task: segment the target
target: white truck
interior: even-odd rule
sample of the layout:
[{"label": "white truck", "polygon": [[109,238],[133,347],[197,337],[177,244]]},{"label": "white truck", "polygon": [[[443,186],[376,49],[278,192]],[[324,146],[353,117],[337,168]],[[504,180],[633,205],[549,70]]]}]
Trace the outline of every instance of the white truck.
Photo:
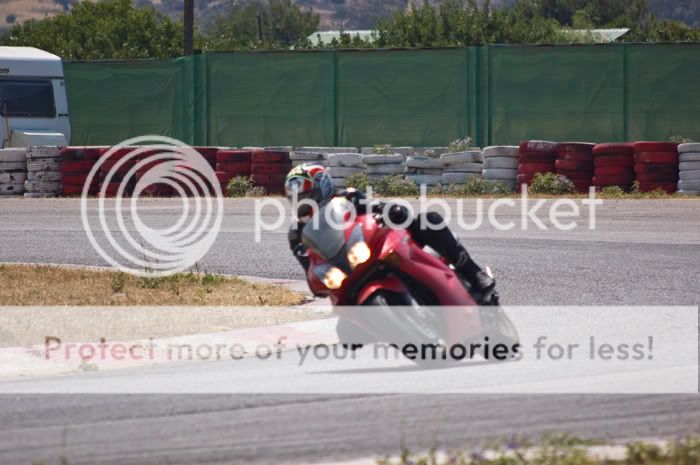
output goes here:
[{"label": "white truck", "polygon": [[14,47],[0,46],[0,148],[11,147],[24,147],[36,145],[67,146],[70,142],[71,133],[62,62],[58,56],[32,47]]}]

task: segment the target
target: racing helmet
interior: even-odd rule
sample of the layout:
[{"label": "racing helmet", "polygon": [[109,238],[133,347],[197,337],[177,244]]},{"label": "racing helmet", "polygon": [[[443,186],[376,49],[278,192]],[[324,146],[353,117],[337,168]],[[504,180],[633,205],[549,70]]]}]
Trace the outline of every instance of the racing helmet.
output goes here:
[{"label": "racing helmet", "polygon": [[334,184],[331,176],[326,168],[317,164],[303,164],[295,167],[288,173],[285,182],[285,192],[288,199],[297,210],[297,218],[301,219],[309,217],[313,214],[313,203],[320,207],[332,198],[335,192]]}]

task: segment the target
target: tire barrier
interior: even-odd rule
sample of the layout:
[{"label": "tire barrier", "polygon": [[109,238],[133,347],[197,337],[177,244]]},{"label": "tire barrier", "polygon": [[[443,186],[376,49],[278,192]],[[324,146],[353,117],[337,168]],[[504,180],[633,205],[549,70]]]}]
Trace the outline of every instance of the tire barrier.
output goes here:
[{"label": "tire barrier", "polygon": [[683,144],[678,147],[679,157],[679,173],[678,192],[683,194],[692,195],[700,195],[700,144],[697,143],[693,144]]},{"label": "tire barrier", "polygon": [[441,184],[445,185],[456,184],[466,184],[470,178],[477,177],[481,177],[483,169],[483,155],[480,149],[473,149],[467,151],[459,152],[445,153],[440,156],[443,166],[443,172],[441,178]]},{"label": "tire barrier", "polygon": [[26,157],[27,179],[24,184],[24,193],[25,197],[51,197],[56,196],[62,192],[60,177],[60,149],[57,147],[45,146],[33,146],[26,149]]},{"label": "tire barrier", "polygon": [[[60,160],[60,178],[62,189],[63,196],[73,196],[82,194],[89,173],[106,148],[92,147],[67,147],[60,150],[59,156]],[[87,191],[89,195],[96,195],[99,191],[100,184],[98,175],[93,180]]]},{"label": "tire barrier", "polygon": [[577,192],[582,193],[587,193],[592,183],[592,179],[594,174],[593,155],[593,149],[596,145],[591,143],[569,142],[559,143],[557,147],[558,156],[555,162],[555,170],[557,174],[565,177],[572,181]]},{"label": "tire barrier", "polygon": [[215,174],[221,186],[222,193],[225,195],[229,181],[235,177],[250,177],[251,173],[252,159],[252,151],[240,150],[218,149],[216,155]]},{"label": "tire barrier", "polygon": [[361,174],[365,172],[363,157],[360,153],[328,153],[326,164],[336,187],[345,187],[346,183],[346,179],[354,175]]},{"label": "tire barrier", "polygon": [[[401,155],[405,157],[414,155],[414,151],[415,151],[414,147],[406,146],[398,147],[388,146],[387,148],[391,153]],[[361,147],[360,154],[365,155],[373,155],[377,154],[375,147]]]},{"label": "tire barrier", "polygon": [[594,176],[591,183],[598,189],[613,186],[618,186],[626,190],[630,189],[635,179],[634,169],[633,144],[619,143],[606,143],[602,144],[598,144],[592,149],[594,169]]},{"label": "tire barrier", "polygon": [[443,171],[443,160],[436,158],[431,158],[423,156],[416,156],[412,157],[408,157],[405,162],[406,170],[406,177],[419,185],[425,185],[429,187],[435,186],[442,183],[441,178]]},{"label": "tire barrier", "polygon": [[448,152],[448,147],[414,147],[412,154],[414,156],[418,156],[439,157],[443,154]]},{"label": "tire barrier", "polygon": [[483,170],[482,174],[485,179],[502,182],[509,190],[514,191],[516,186],[516,181],[519,164],[519,146],[491,146],[483,148]]},{"label": "tire barrier", "polygon": [[657,189],[661,189],[670,194],[675,192],[678,188],[679,176],[679,165],[678,144],[667,142],[637,142],[633,144],[634,156],[634,169],[640,192],[650,192]]},{"label": "tire barrier", "polygon": [[255,185],[264,188],[266,193],[275,194],[284,194],[284,182],[287,174],[291,168],[290,155],[290,151],[259,150],[261,151],[253,151],[251,157],[251,177]]},{"label": "tire barrier", "polygon": [[539,140],[528,140],[520,143],[519,148],[519,157],[520,161],[516,178],[517,183],[516,190],[520,192],[522,184],[530,185],[536,173],[544,174],[556,171],[555,163],[558,157],[558,144],[555,142]]},{"label": "tire barrier", "polygon": [[0,196],[17,195],[22,195],[25,191],[25,184],[27,177],[26,149],[22,148],[10,148],[8,149],[0,149]]}]

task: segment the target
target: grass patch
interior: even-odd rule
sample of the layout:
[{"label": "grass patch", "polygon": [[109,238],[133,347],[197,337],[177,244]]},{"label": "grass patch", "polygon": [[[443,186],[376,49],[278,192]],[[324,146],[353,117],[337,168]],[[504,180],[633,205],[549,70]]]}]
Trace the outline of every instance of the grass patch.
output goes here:
[{"label": "grass patch", "polygon": [[248,197],[260,197],[266,195],[265,189],[261,186],[255,186],[252,178],[250,177],[236,176],[229,180],[229,182],[226,188],[226,195],[233,198]]},{"label": "grass patch", "polygon": [[700,465],[700,440],[698,436],[690,435],[671,442],[666,447],[644,442],[633,442],[626,444],[624,458],[608,458],[604,460],[589,453],[587,448],[600,443],[565,434],[545,436],[534,444],[515,436],[506,442],[489,445],[485,448],[477,448],[467,451],[451,451],[440,455],[435,448],[425,454],[415,455],[406,450],[402,451],[401,456],[394,459],[384,459],[377,461],[378,465],[598,465],[602,463],[609,465]]},{"label": "grass patch", "polygon": [[183,305],[224,306],[282,306],[295,305],[303,301],[303,296],[284,287],[252,283],[238,278],[206,273],[180,273],[166,277],[138,277],[122,272],[118,272],[33,265],[8,265],[0,265],[0,305],[11,306],[45,305],[104,306],[160,306]]}]

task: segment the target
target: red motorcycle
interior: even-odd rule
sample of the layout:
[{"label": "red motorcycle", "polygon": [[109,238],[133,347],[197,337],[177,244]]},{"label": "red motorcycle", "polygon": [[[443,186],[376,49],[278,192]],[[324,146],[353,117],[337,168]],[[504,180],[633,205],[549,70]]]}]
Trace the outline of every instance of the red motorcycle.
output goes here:
[{"label": "red motorcycle", "polygon": [[[466,281],[432,249],[423,248],[414,242],[407,231],[384,226],[380,215],[371,214],[355,215],[351,203],[341,197],[333,200],[320,209],[302,231],[302,240],[307,249],[310,262],[307,279],[314,294],[329,297],[339,318],[337,329],[340,343],[354,349],[368,343],[388,343],[400,349],[403,354],[418,364],[432,366],[471,357],[475,353],[488,358],[488,345],[471,344],[475,341],[504,345],[515,353],[519,348],[519,336],[513,324],[498,305],[498,296],[493,292],[487,296],[476,295]],[[413,348],[431,348],[430,354]],[[460,348],[476,347],[472,352]],[[479,306],[477,302],[488,302]]]}]

